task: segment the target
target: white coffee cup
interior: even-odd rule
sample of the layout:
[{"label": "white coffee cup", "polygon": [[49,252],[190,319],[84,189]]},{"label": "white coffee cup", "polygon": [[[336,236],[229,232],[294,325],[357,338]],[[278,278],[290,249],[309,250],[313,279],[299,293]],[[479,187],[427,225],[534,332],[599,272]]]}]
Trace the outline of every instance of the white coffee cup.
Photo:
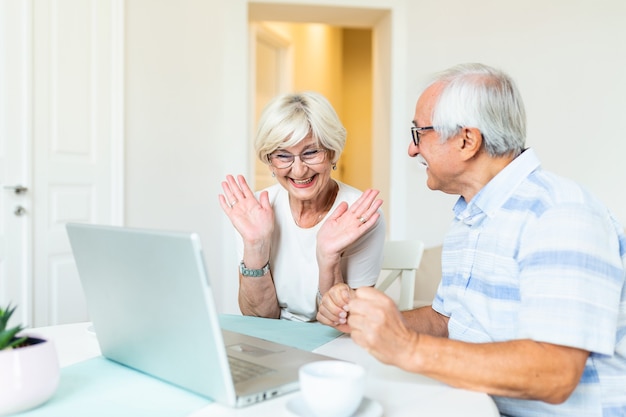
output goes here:
[{"label": "white coffee cup", "polygon": [[306,406],[315,417],[349,417],[357,410],[364,396],[365,380],[365,370],[362,366],[349,362],[337,360],[314,361],[299,368],[299,379],[301,394]]}]

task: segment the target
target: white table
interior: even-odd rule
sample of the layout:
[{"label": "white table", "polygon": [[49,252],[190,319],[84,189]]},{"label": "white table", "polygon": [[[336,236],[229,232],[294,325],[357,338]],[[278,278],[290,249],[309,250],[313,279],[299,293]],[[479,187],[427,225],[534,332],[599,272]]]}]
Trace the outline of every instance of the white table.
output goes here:
[{"label": "white table", "polygon": [[[432,416],[499,417],[499,413],[492,399],[486,394],[453,388],[431,379],[418,375],[405,372],[397,368],[382,364],[353,342],[349,337],[344,335],[314,350],[317,353],[362,364],[369,371],[366,386],[366,396],[382,405],[385,417],[417,416],[422,417]],[[61,368],[100,355],[100,351],[95,335],[88,331],[89,323],[78,323],[33,329],[31,333],[36,333],[54,341]],[[286,408],[287,401],[296,393],[283,396],[251,406],[239,409],[234,409],[213,403],[193,413],[189,417],[223,417],[294,416]]]}]

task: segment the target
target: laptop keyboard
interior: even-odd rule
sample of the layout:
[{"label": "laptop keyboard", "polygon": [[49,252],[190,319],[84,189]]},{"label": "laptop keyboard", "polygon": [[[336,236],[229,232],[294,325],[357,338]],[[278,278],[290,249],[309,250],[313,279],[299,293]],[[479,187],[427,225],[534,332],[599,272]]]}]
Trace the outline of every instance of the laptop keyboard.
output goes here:
[{"label": "laptop keyboard", "polygon": [[259,376],[268,374],[274,372],[274,370],[263,366],[234,357],[228,356],[228,358],[232,376],[234,383],[237,383],[251,379]]}]

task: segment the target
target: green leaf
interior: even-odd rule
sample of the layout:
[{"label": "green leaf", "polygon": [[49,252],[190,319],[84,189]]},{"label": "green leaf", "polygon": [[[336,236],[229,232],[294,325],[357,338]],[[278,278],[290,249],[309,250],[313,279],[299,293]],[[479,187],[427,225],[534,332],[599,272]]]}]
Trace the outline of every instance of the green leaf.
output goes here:
[{"label": "green leaf", "polygon": [[10,347],[15,345],[15,338],[18,333],[24,329],[20,326],[16,326],[16,327],[6,330],[0,332],[0,350]]},{"label": "green leaf", "polygon": [[11,343],[10,342],[6,348],[7,349],[18,347],[28,340],[28,337],[22,337],[14,339]]},{"label": "green leaf", "polygon": [[7,324],[12,315],[16,308],[17,307],[13,307],[9,304],[6,309],[2,310],[0,308],[0,350],[11,348],[19,345],[25,341],[28,337],[16,337],[17,333],[18,333],[24,329],[21,325],[19,325],[9,329],[6,329]]},{"label": "green leaf", "polygon": [[10,303],[5,310],[0,310],[0,332],[5,330],[7,324],[13,313],[17,307],[15,305],[12,309]]}]

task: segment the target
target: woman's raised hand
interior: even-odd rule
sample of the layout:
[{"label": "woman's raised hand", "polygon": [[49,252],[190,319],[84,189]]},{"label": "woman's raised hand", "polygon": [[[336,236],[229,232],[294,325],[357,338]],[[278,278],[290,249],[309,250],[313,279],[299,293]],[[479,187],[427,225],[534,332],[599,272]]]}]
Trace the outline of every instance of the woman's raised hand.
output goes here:
[{"label": "woman's raised hand", "polygon": [[242,175],[237,175],[237,180],[231,175],[227,175],[226,180],[221,183],[224,194],[219,195],[220,205],[234,226],[243,238],[245,244],[264,244],[269,245],[269,241],[274,227],[274,213],[269,201],[268,194],[266,191],[260,194],[259,201],[255,198],[254,194],[249,187],[245,179]]},{"label": "woman's raised hand", "polygon": [[321,256],[339,257],[344,250],[374,226],[380,215],[378,210],[384,201],[375,198],[379,195],[379,190],[367,189],[350,207],[344,201],[339,205],[322,226],[319,231],[317,237],[317,247],[318,263]]}]

